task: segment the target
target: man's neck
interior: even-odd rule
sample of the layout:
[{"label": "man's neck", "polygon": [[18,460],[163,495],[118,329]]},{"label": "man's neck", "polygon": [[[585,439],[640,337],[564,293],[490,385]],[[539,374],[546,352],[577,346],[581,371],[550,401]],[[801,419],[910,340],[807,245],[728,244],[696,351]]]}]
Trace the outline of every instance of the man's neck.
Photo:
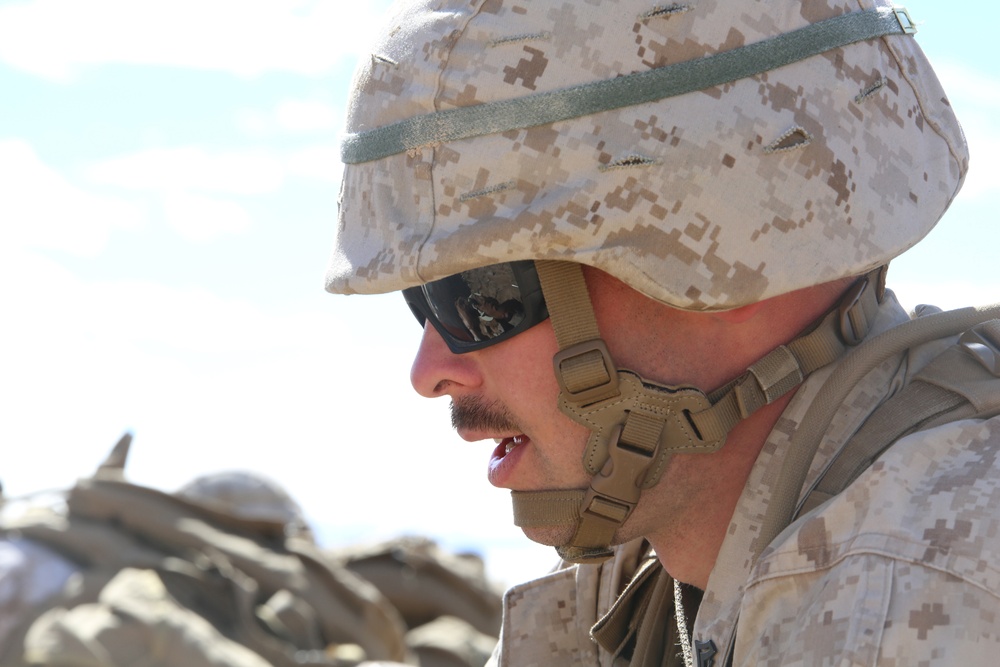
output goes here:
[{"label": "man's neck", "polygon": [[[755,462],[774,426],[793,395],[794,391],[761,409],[735,427],[729,435],[726,444],[717,453],[687,455],[668,471],[666,486],[661,492],[670,493],[670,479],[678,475],[699,480],[697,489],[671,504],[680,508],[680,517],[663,525],[666,529],[645,535],[665,569],[676,579],[704,590],[732,521],[738,503]],[[676,485],[682,489],[692,487],[689,483]]]}]

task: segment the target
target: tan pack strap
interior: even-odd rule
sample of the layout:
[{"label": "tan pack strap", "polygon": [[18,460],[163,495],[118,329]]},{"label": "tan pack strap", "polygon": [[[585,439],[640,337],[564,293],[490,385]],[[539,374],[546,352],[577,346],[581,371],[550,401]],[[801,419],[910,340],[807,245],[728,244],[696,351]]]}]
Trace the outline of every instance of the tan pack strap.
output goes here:
[{"label": "tan pack strap", "polygon": [[569,262],[538,260],[535,264],[560,351],[554,358],[555,375],[567,399],[579,405],[585,405],[615,396],[618,390],[617,371],[598,330],[596,319],[580,264]]},{"label": "tan pack strap", "polygon": [[810,405],[798,429],[793,436],[772,493],[753,558],[757,559],[765,547],[792,521],[801,491],[813,458],[834,416],[853,387],[875,367],[894,356],[922,342],[958,334],[982,322],[1000,317],[1000,304],[979,308],[972,307],[920,317],[883,333],[852,350],[833,372]]},{"label": "tan pack strap", "polygon": [[[796,512],[796,517],[805,513],[841,492],[895,442],[906,435],[923,429],[927,422],[934,421],[943,414],[950,414],[956,419],[974,416],[974,411],[968,401],[958,394],[934,385],[915,380],[879,407],[848,442],[820,477],[806,496]],[[962,407],[964,414],[956,414]]]},{"label": "tan pack strap", "polygon": [[880,267],[860,279],[845,293],[837,307],[821,319],[819,325],[785,345],[780,346],[749,367],[743,375],[710,396],[713,406],[690,417],[705,439],[710,440],[725,437],[735,425],[765,405],[770,404],[796,387],[812,372],[840,358],[848,347],[856,344],[865,337],[875,318],[883,292],[885,267]]},{"label": "tan pack strap", "polygon": [[649,592],[644,601],[639,615],[635,638],[635,647],[628,667],[682,667],[685,663],[677,660],[678,646],[681,642],[677,634],[677,630],[674,599],[672,593],[675,581],[660,567],[660,573],[651,583]]},{"label": "tan pack strap", "polygon": [[1000,377],[1000,319],[984,322],[963,333],[959,341],[967,353],[975,359],[994,377]]},{"label": "tan pack strap", "polygon": [[1000,320],[989,320],[963,333],[958,343],[940,354],[917,373],[911,382],[877,408],[841,449],[820,475],[798,508],[796,516],[809,511],[845,489],[896,441],[910,434],[942,424],[965,419],[992,417],[1000,412],[1000,330]]}]

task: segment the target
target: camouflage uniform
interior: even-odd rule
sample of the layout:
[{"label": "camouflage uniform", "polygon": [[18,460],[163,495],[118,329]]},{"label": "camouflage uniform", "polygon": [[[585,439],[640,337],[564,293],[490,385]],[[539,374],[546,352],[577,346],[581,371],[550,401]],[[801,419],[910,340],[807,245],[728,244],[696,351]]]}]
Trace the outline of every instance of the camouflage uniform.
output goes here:
[{"label": "camouflage uniform", "polygon": [[[730,642],[736,641],[733,665],[857,664],[926,665],[993,664],[992,645],[1000,640],[995,624],[1000,610],[1000,574],[993,555],[1000,552],[1000,522],[994,509],[1000,501],[1000,470],[993,464],[1000,453],[1000,419],[960,421],[924,431],[899,441],[843,493],[799,519],[770,545],[756,564],[749,562],[774,480],[791,438],[820,388],[835,368],[835,364],[812,375],[798,391],[774,428],[748,480],[712,573],[692,631],[692,642],[714,642],[717,665]],[[568,664],[614,665],[614,656],[589,638],[590,626],[609,610],[644,555],[639,544],[620,546],[613,562],[569,567],[510,590],[505,597],[504,626],[493,664],[518,666]],[[827,432],[806,483],[811,483],[840,447],[884,400],[893,394],[950,341],[935,341],[893,358],[871,371],[852,391]],[[886,300],[873,327],[876,334],[908,319],[893,299]]]}]

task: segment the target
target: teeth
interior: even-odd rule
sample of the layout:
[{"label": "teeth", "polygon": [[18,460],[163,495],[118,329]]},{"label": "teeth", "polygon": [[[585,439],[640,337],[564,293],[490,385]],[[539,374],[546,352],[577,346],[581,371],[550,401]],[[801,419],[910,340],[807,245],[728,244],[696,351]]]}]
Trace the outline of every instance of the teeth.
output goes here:
[{"label": "teeth", "polygon": [[526,436],[520,435],[507,438],[494,438],[495,444],[503,444],[506,440],[505,450],[505,454],[510,453],[515,447],[524,443],[525,437]]},{"label": "teeth", "polygon": [[514,436],[507,444],[505,448],[505,454],[509,454],[512,450],[523,443],[525,439],[525,436]]}]

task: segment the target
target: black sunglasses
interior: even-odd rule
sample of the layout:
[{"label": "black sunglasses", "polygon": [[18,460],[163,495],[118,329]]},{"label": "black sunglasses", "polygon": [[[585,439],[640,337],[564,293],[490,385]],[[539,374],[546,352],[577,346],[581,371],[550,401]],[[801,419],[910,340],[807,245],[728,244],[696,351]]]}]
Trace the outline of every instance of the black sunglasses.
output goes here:
[{"label": "black sunglasses", "polygon": [[403,297],[422,327],[429,320],[454,354],[482,349],[508,339],[545,320],[548,313],[533,260],[522,260],[473,269],[422,285],[403,290]]}]

